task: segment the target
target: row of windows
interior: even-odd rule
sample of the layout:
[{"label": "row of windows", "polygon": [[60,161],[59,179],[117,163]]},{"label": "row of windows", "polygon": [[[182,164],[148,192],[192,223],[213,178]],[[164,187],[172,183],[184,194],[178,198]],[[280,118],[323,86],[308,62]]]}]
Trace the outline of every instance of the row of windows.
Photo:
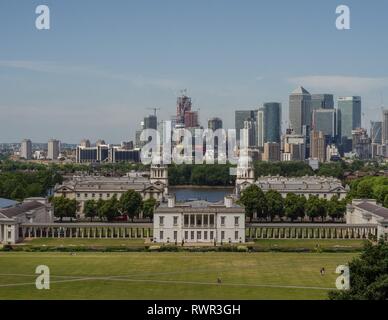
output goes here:
[{"label": "row of windows", "polygon": [[[202,240],[206,240],[213,241],[214,239],[214,231],[209,231],[211,232],[205,231],[189,231],[185,231],[184,234],[184,239],[186,240],[190,240],[194,241],[195,240],[199,241]],[[164,231],[160,231],[160,232],[159,236],[160,240],[164,240]],[[174,231],[173,236],[173,240],[176,241],[178,236],[178,235],[177,231]],[[239,240],[239,231],[235,231],[235,235],[234,233],[235,239],[233,240]],[[221,240],[225,240],[225,231],[221,231]],[[195,237],[196,234],[196,239]]]},{"label": "row of windows", "polygon": [[[215,216],[213,215],[197,215],[193,214],[191,215],[184,215],[184,226],[186,227],[191,226],[189,227],[197,226],[195,227],[210,226],[214,226]],[[240,217],[236,216],[234,218],[234,222],[235,226],[239,226],[240,221]],[[225,226],[225,222],[226,218],[225,216],[221,216],[220,218],[221,226]],[[162,226],[164,225],[164,216],[159,216],[159,225]],[[174,216],[173,219],[173,225],[176,226],[178,225],[178,216]]]}]

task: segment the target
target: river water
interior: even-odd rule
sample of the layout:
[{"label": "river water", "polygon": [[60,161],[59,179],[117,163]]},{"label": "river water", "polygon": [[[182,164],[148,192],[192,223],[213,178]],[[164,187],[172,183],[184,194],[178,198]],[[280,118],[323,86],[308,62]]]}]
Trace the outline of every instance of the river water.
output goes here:
[{"label": "river water", "polygon": [[211,202],[216,202],[223,201],[225,196],[233,193],[233,187],[225,188],[220,188],[202,187],[198,188],[182,187],[169,187],[169,192],[176,195],[176,200],[180,202],[196,200],[205,200]]}]

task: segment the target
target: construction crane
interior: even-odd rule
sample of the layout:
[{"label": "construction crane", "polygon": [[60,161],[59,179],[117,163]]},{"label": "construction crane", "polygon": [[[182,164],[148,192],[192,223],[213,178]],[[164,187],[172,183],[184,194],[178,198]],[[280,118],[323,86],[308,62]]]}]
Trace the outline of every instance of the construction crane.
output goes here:
[{"label": "construction crane", "polygon": [[157,114],[157,111],[162,109],[158,108],[146,108],[149,110],[153,110],[154,111],[154,115],[156,118]]}]

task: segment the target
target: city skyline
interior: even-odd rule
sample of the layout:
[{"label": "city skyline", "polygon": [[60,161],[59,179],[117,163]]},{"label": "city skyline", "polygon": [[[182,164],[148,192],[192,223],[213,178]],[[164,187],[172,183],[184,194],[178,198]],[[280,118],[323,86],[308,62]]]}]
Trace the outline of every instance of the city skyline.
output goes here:
[{"label": "city skyline", "polygon": [[[200,124],[206,126],[208,118],[221,117],[226,128],[233,128],[235,110],[257,109],[266,102],[275,101],[282,104],[283,129],[288,127],[289,94],[298,86],[303,86],[312,94],[333,94],[336,108],[338,96],[362,96],[364,117],[361,125],[367,129],[371,120],[378,121],[388,88],[388,67],[385,55],[388,44],[384,32],[388,23],[383,14],[388,7],[387,3],[377,3],[372,6],[349,0],[352,17],[352,30],[338,31],[335,27],[336,0],[314,5],[305,0],[298,3],[244,1],[244,5],[216,1],[210,5],[204,1],[181,3],[172,0],[162,4],[153,3],[150,10],[150,3],[117,1],[110,7],[90,1],[61,3],[57,1],[46,1],[52,12],[51,24],[53,28],[47,32],[34,29],[34,10],[36,3],[16,3],[3,0],[0,15],[0,35],[3,45],[0,55],[0,111],[2,122],[0,129],[0,142],[19,142],[26,137],[35,142],[44,142],[53,137],[64,142],[77,143],[84,137],[94,141],[101,138],[112,143],[133,140],[141,120],[152,112],[146,108],[159,108],[158,119],[168,120],[175,112],[175,103],[181,89],[188,88],[188,94],[193,100],[193,111],[199,110]],[[176,10],[186,13],[181,16],[172,13]],[[12,36],[5,31],[12,27]],[[277,10],[280,3],[284,10]]]}]

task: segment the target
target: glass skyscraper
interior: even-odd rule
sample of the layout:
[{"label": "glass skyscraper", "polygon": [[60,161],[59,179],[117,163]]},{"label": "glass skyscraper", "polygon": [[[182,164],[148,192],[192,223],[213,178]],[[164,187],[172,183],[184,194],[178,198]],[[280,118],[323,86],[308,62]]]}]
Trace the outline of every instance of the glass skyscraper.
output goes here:
[{"label": "glass skyscraper", "polygon": [[295,134],[301,134],[304,132],[308,132],[311,125],[311,116],[312,118],[311,112],[312,108],[311,105],[311,96],[309,92],[305,89],[303,87],[299,87],[291,93],[289,100],[289,112],[290,126],[293,130]]},{"label": "glass skyscraper", "polygon": [[357,96],[352,96],[350,97],[340,97],[338,100],[338,108],[341,113],[341,137],[348,139],[352,139],[352,130],[356,129],[361,127],[361,97]]},{"label": "glass skyscraper", "polygon": [[323,109],[333,109],[334,107],[334,96],[331,94],[312,94],[311,96],[312,110]]},{"label": "glass skyscraper", "polygon": [[265,122],[264,129],[265,132],[264,137],[264,142],[273,142],[280,143],[281,137],[281,103],[273,102],[267,102],[269,103],[264,103],[263,107],[264,113],[264,124]]}]

